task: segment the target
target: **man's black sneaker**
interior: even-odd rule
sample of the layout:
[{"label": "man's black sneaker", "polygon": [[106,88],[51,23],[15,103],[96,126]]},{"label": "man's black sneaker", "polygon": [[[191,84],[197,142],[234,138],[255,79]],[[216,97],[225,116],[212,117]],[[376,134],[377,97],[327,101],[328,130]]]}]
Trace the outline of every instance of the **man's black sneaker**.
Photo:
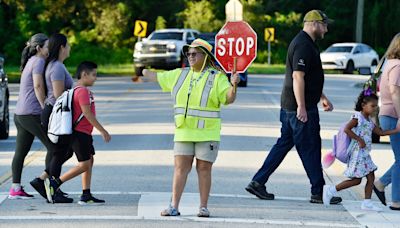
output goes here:
[{"label": "man's black sneaker", "polygon": [[31,186],[44,198],[47,199],[46,192],[44,184],[44,180],[43,180],[38,177],[37,177],[31,181],[30,182]]},{"label": "man's black sneaker", "polygon": [[[312,195],[310,201],[310,203],[323,204],[322,195]],[[342,198],[341,197],[337,197],[335,196],[331,198],[330,203],[331,204],[338,204],[342,202]]]},{"label": "man's black sneaker", "polygon": [[245,189],[245,190],[254,195],[260,199],[267,200],[274,200],[274,194],[272,194],[267,192],[266,189],[265,185],[262,185],[255,181],[251,181]]},{"label": "man's black sneaker", "polygon": [[57,191],[56,192],[52,199],[53,199],[53,203],[72,203],[73,201],[73,199],[71,198],[65,197],[61,192]]},{"label": "man's black sneaker", "polygon": [[80,199],[80,201],[78,201],[78,204],[81,205],[101,205],[105,203],[105,201],[100,199],[98,199],[94,197],[90,194],[86,194],[88,195],[82,195]]}]

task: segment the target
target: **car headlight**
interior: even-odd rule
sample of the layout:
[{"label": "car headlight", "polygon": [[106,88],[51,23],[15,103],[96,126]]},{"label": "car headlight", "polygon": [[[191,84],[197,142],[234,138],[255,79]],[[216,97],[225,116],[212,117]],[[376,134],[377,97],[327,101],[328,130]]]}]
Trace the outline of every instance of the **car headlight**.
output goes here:
[{"label": "car headlight", "polygon": [[136,43],[135,46],[135,51],[141,52],[140,51],[142,50],[143,44],[141,43]]},{"label": "car headlight", "polygon": [[171,44],[167,44],[167,49],[169,52],[173,52],[176,51],[176,45],[172,43]]}]

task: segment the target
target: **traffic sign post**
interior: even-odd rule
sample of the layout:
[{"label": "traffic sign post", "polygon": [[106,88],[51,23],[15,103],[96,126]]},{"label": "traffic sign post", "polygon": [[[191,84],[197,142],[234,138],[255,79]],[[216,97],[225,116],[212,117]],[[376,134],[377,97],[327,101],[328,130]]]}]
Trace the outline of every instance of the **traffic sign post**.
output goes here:
[{"label": "traffic sign post", "polygon": [[[246,70],[256,57],[257,53],[257,33],[253,30],[249,24],[243,21],[230,21],[225,23],[225,24],[217,34],[215,38],[215,56],[218,62],[225,72],[230,73],[236,72],[241,73],[245,72]],[[234,63],[236,57],[237,64]],[[236,65],[236,69],[234,69],[234,65]]]},{"label": "traffic sign post", "polygon": [[270,46],[271,41],[274,41],[274,35],[275,31],[274,28],[265,28],[264,34],[264,38],[267,43],[268,41],[268,65],[270,65],[271,61],[271,44]]}]

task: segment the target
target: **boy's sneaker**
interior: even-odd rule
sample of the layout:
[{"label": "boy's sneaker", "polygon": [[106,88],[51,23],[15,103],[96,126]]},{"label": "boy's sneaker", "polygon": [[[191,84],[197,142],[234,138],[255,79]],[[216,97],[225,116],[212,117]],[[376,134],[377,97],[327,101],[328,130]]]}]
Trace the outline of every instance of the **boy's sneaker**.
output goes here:
[{"label": "boy's sneaker", "polygon": [[20,190],[13,190],[15,189],[11,187],[9,193],[8,199],[31,199],[35,196],[29,194],[25,192],[23,186],[22,186],[18,189]]},{"label": "boy's sneaker", "polygon": [[44,184],[46,193],[46,197],[48,201],[48,202],[53,203],[53,199],[57,190],[58,190],[59,186],[58,184],[53,177],[51,178],[47,178],[44,180]]},{"label": "boy's sneaker", "polygon": [[94,197],[90,194],[88,195],[82,195],[80,199],[80,201],[78,201],[78,204],[81,205],[101,205],[105,203],[105,200],[98,199]]},{"label": "boy's sneaker", "polygon": [[163,210],[162,212],[161,210],[161,216],[180,216],[180,212],[175,208],[170,205],[169,206],[168,208]]},{"label": "boy's sneaker", "polygon": [[199,213],[196,215],[199,217],[210,217],[210,213],[208,209],[206,207],[202,207],[199,209]]},{"label": "boy's sneaker", "polygon": [[73,199],[71,198],[69,198],[63,195],[62,192],[58,191],[56,191],[55,195],[53,197],[53,203],[72,203],[73,201]]},{"label": "boy's sneaker", "polygon": [[254,195],[260,199],[267,200],[274,200],[274,194],[272,194],[267,192],[266,189],[265,185],[262,185],[255,181],[251,181],[245,189],[245,190]]},{"label": "boy's sneaker", "polygon": [[333,197],[334,196],[332,192],[330,190],[330,185],[324,185],[323,188],[323,204],[327,206],[331,205],[330,204],[330,201]]},{"label": "boy's sneaker", "polygon": [[68,197],[69,195],[70,194],[63,192],[59,187],[58,190],[55,192],[59,193],[65,197]]},{"label": "boy's sneaker", "polygon": [[47,199],[46,192],[44,184],[44,180],[43,180],[38,177],[37,177],[31,181],[30,182],[31,186],[44,198]]},{"label": "boy's sneaker", "polygon": [[383,209],[379,207],[374,205],[371,201],[367,202],[363,201],[365,202],[362,202],[361,207],[362,210],[370,211],[374,211],[378,212],[383,211]]}]

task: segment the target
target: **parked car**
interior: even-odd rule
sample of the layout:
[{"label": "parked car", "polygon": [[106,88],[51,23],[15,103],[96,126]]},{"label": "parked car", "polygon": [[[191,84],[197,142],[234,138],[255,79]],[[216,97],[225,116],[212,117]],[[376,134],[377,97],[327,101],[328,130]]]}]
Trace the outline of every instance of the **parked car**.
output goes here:
[{"label": "parked car", "polygon": [[163,29],[161,30],[157,30],[153,32],[146,38],[139,42],[136,42],[133,55],[133,60],[135,69],[135,73],[138,77],[142,75],[142,70],[146,67],[151,67],[165,69],[172,69],[187,64],[186,59],[183,55],[182,50],[183,46],[192,42],[198,36],[199,32],[193,29]]},{"label": "parked car", "polygon": [[0,139],[7,139],[9,136],[9,106],[8,108],[9,100],[9,96],[8,81],[7,76],[4,70],[4,58],[0,57]]},{"label": "parked car", "polygon": [[[214,54],[215,41],[215,37],[217,33],[213,32],[208,32],[210,33],[201,33],[198,38],[205,40],[213,46],[213,51],[212,51]],[[240,73],[240,81],[238,85],[240,87],[247,87],[248,75],[247,71],[243,72],[245,73]],[[227,74],[230,80],[230,73]]]},{"label": "parked car", "polygon": [[342,70],[346,74],[352,74],[356,70],[363,68],[369,69],[369,72],[373,72],[373,68],[378,64],[379,57],[377,53],[372,48],[365,44],[359,43],[335,43],[321,53],[322,66],[324,70]]}]

